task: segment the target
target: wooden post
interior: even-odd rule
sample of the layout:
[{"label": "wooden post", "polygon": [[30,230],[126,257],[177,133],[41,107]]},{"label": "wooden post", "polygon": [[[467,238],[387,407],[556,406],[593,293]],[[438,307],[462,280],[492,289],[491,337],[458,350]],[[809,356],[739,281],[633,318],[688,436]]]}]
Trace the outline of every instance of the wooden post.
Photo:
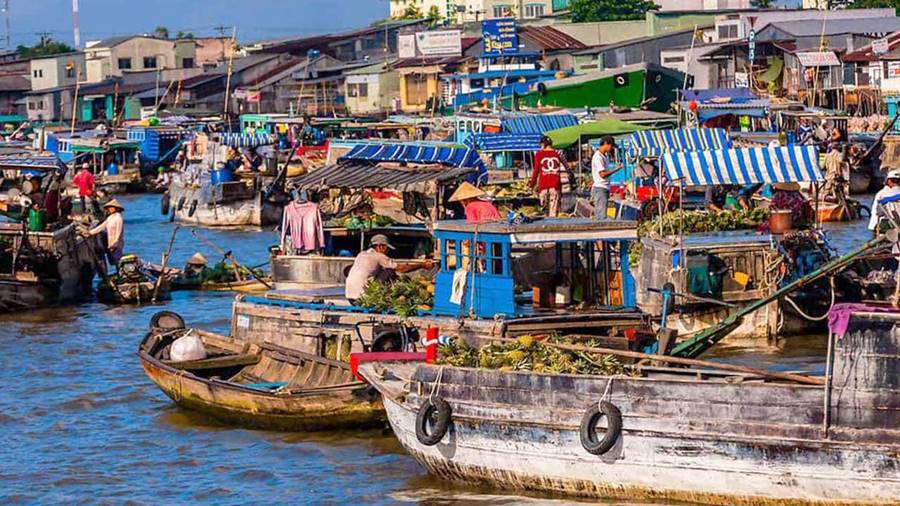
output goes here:
[{"label": "wooden post", "polygon": [[[229,100],[230,92],[231,79],[233,68],[234,47],[236,35],[236,27],[233,27],[233,31],[231,40],[232,48],[231,55],[230,53],[227,66],[226,83],[224,98],[223,120],[228,121]],[[230,130],[230,121],[229,123],[229,132]]]},{"label": "wooden post", "polygon": [[78,97],[80,89],[80,69],[76,69],[76,83],[73,97],[72,112],[71,124],[70,131],[70,135],[74,135],[76,121],[77,115],[77,111]]},{"label": "wooden post", "polygon": [[153,294],[151,299],[151,303],[155,303],[157,300],[159,290],[163,279],[166,275],[167,266],[171,251],[178,231],[181,225],[176,224],[166,250],[162,255],[161,268],[155,284]]}]

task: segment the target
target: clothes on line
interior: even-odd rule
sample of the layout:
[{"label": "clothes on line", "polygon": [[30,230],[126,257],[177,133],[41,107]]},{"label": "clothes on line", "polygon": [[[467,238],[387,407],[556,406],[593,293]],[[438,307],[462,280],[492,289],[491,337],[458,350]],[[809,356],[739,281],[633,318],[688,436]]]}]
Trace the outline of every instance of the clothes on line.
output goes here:
[{"label": "clothes on line", "polygon": [[293,249],[303,251],[314,251],[325,247],[324,229],[320,211],[317,204],[310,202],[295,202],[285,205],[281,230],[281,243],[286,245],[285,238],[290,235],[290,245]]}]

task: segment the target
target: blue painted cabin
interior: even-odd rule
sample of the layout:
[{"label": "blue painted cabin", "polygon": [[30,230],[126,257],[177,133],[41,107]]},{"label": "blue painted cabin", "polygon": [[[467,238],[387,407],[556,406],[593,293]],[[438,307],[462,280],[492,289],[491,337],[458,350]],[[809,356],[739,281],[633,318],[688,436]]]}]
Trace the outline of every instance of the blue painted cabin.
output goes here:
[{"label": "blue painted cabin", "polygon": [[[434,235],[438,243],[440,269],[436,281],[433,315],[478,318],[513,317],[533,315],[544,310],[535,307],[532,301],[534,285],[558,298],[561,290],[570,294],[561,305],[580,300],[588,306],[616,306],[633,308],[636,302],[635,281],[629,269],[629,244],[637,239],[637,223],[632,221],[604,221],[577,219],[549,219],[515,225],[503,222],[474,225],[461,220],[438,221],[435,226]],[[523,284],[523,277],[531,280],[533,286],[523,286],[521,293],[517,293],[517,282]],[[529,258],[542,265],[553,265],[537,271]],[[454,284],[461,301],[456,304],[453,299]]]},{"label": "blue painted cabin", "polygon": [[141,157],[144,162],[156,163],[164,163],[173,158],[185,139],[189,137],[190,132],[182,128],[153,126],[145,127],[139,125],[126,129],[127,140],[139,143],[141,151]]}]

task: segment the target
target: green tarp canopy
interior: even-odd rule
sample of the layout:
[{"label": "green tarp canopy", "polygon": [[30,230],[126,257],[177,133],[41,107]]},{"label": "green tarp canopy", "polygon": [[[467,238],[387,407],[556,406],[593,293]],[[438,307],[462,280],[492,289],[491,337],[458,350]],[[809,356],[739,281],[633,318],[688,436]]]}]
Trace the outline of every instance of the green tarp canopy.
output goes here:
[{"label": "green tarp canopy", "polygon": [[616,119],[604,119],[601,120],[589,122],[546,132],[545,135],[549,136],[553,142],[553,147],[559,149],[565,149],[579,142],[579,139],[584,140],[599,138],[609,135],[613,136],[633,133],[640,130],[644,130],[645,128],[637,125]]},{"label": "green tarp canopy", "polygon": [[769,67],[757,76],[758,81],[766,83],[772,82],[779,77],[783,69],[784,61],[779,58],[774,58],[769,61]]}]

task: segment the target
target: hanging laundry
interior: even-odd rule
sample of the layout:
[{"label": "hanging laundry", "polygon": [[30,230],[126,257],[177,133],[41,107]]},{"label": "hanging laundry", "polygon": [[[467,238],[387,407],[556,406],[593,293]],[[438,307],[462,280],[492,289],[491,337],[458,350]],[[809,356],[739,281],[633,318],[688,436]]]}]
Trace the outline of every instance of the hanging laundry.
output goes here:
[{"label": "hanging laundry", "polygon": [[285,206],[281,230],[281,243],[285,245],[285,237],[290,236],[291,240],[290,245],[293,249],[304,252],[309,252],[318,250],[325,247],[323,223],[319,209],[317,204],[310,202],[300,202],[294,201]]}]

